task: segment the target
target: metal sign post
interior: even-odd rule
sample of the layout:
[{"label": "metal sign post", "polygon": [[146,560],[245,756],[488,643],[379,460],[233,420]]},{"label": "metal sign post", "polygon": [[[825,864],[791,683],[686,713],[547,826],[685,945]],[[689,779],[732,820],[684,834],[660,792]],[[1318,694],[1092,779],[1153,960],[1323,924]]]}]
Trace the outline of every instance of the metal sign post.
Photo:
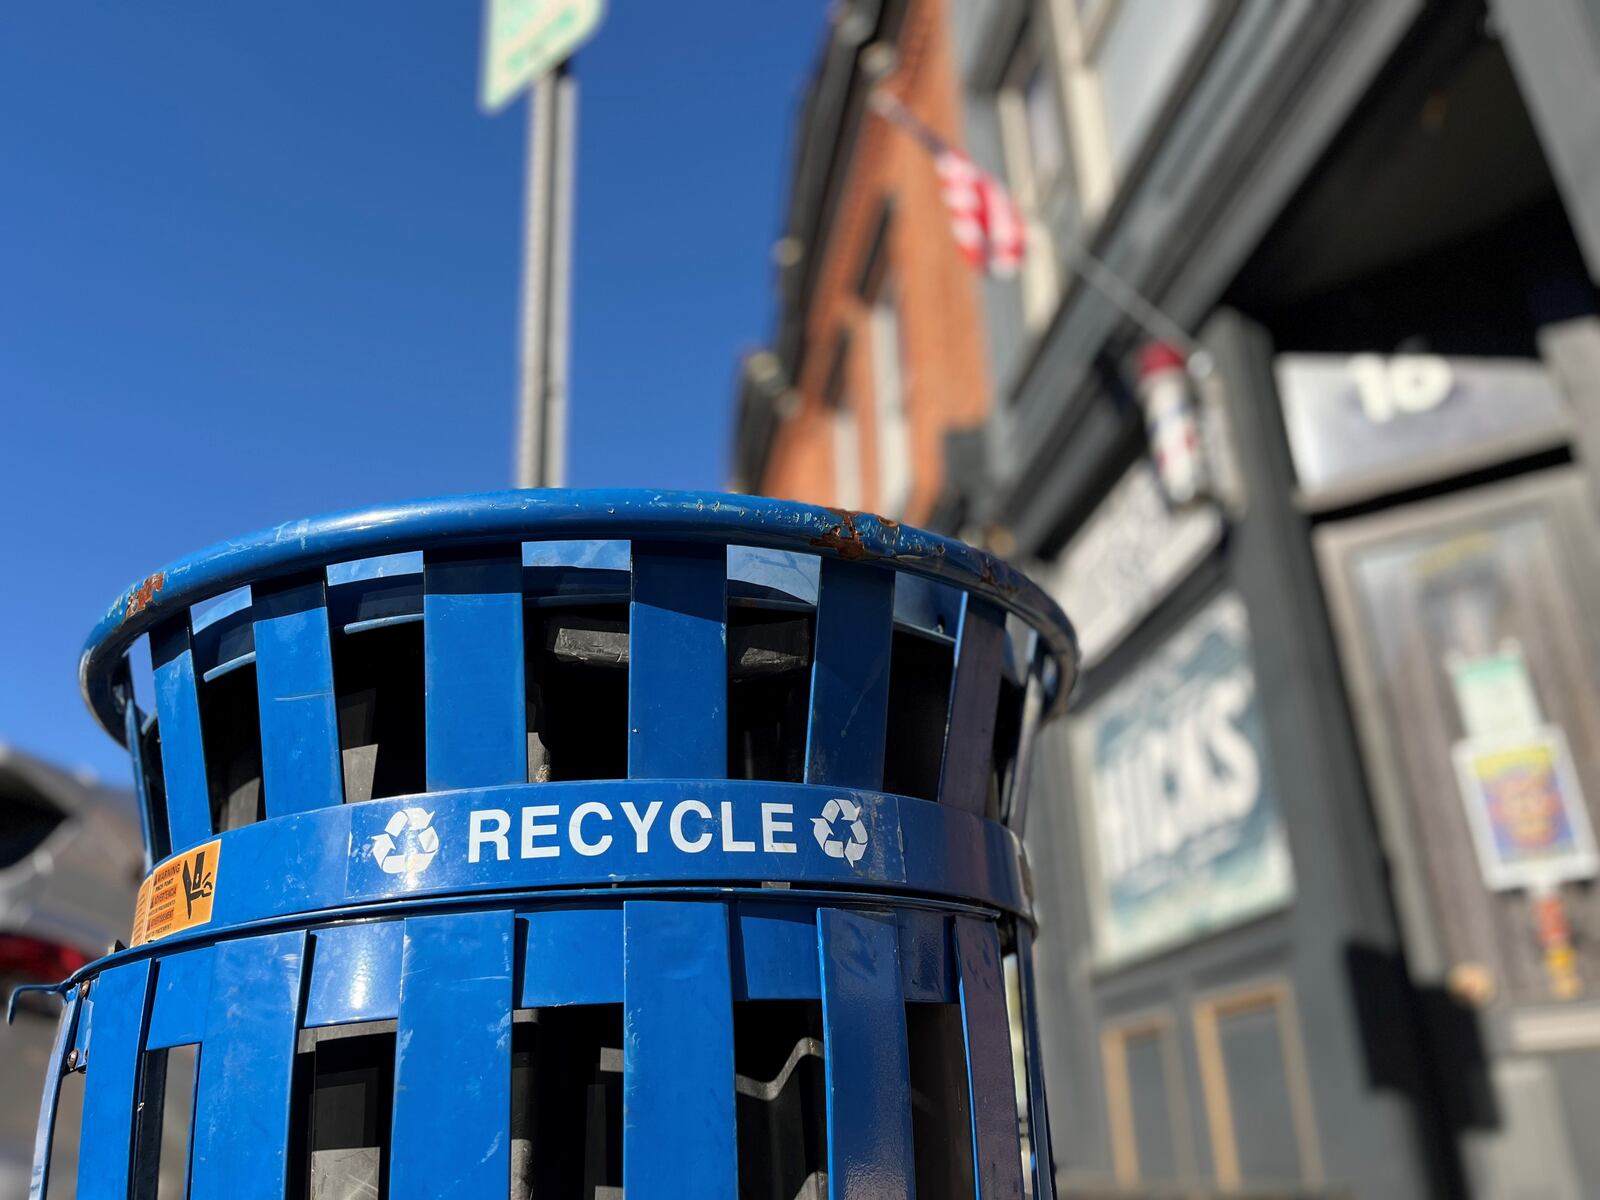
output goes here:
[{"label": "metal sign post", "polygon": [[562,486],[565,482],[568,341],[574,149],[577,85],[565,62],[538,80],[529,110],[521,321],[516,484],[520,487]]},{"label": "metal sign post", "polygon": [[516,482],[519,487],[561,486],[565,482],[568,328],[577,84],[569,69],[570,56],[596,29],[604,12],[603,0],[486,0],[481,104],[486,112],[495,113],[533,84],[529,113],[521,319]]}]

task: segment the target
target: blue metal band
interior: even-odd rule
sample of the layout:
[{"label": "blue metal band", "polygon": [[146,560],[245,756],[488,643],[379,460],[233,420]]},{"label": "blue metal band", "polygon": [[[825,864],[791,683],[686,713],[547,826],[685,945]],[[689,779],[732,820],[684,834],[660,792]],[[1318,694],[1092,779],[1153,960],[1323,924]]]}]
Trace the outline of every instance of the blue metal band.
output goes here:
[{"label": "blue metal band", "polygon": [[501,786],[381,800],[299,813],[222,835],[209,928],[218,931],[264,919],[413,897],[602,885],[716,881],[909,891],[971,902],[1028,916],[1020,842],[1003,826],[947,806],[881,793],[757,781],[611,780]]}]

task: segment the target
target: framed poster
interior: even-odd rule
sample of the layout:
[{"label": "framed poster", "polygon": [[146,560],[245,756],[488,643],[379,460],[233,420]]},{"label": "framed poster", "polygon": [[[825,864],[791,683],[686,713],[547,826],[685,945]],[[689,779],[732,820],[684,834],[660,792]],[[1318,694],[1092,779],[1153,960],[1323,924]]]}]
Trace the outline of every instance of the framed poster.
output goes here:
[{"label": "framed poster", "polygon": [[1485,883],[1495,891],[1516,888],[1543,890],[1564,882],[1591,879],[1596,873],[1597,859],[1591,826],[1563,731],[1557,726],[1547,726],[1464,739],[1454,745],[1453,760]]},{"label": "framed poster", "polygon": [[1264,741],[1244,603],[1236,594],[1226,592],[1204,607],[1125,679],[1072,720],[1071,736],[1080,785],[1097,960],[1113,966],[1187,942],[1284,905],[1293,894],[1293,872]]},{"label": "framed poster", "polygon": [[[1314,535],[1406,945],[1407,964],[1419,980],[1439,983],[1464,964],[1491,982],[1495,1001],[1509,1006],[1549,1004],[1553,1000],[1527,891],[1595,877],[1594,803],[1600,792],[1600,638],[1590,614],[1600,608],[1600,537],[1588,488],[1577,469],[1559,468],[1317,528]],[[1579,969],[1586,979],[1600,979],[1600,889],[1565,887],[1561,894],[1572,926]]]}]

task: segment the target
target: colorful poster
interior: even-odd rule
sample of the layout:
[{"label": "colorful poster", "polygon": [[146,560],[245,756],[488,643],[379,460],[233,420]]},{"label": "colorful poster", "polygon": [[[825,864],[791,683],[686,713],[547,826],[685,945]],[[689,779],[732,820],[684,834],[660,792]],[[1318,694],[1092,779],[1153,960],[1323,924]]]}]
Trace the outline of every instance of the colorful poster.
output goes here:
[{"label": "colorful poster", "polygon": [[1456,744],[1452,755],[1485,882],[1493,889],[1529,888],[1542,891],[1563,882],[1594,878],[1598,866],[1593,836],[1564,735],[1557,726],[1493,736],[1467,738]]},{"label": "colorful poster", "polygon": [[1087,827],[1098,960],[1103,964],[1119,963],[1186,942],[1283,905],[1293,895],[1293,873],[1264,742],[1261,715],[1250,658],[1246,608],[1237,596],[1227,593],[1211,603],[1118,686],[1088,708],[1073,724],[1074,754],[1088,793],[1080,807]]}]

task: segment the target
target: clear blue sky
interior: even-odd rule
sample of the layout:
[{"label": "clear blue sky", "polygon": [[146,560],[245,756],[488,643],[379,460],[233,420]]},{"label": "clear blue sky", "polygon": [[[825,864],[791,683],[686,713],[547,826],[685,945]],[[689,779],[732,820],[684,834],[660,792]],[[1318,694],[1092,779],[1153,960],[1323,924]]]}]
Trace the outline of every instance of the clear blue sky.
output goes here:
[{"label": "clear blue sky", "polygon": [[[84,635],[122,587],[178,555],[282,520],[376,501],[508,485],[511,467],[525,111],[522,103],[491,119],[475,108],[480,6],[472,0],[412,4],[359,0],[259,4],[98,1],[7,5],[0,31],[0,739],[124,782],[125,756],[90,721],[76,693],[75,664]],[[700,0],[690,5],[615,0],[604,28],[576,60],[581,86],[570,472],[573,484],[720,487],[726,477],[734,356],[769,332],[773,304],[768,250],[778,231],[794,116],[825,25],[821,0]]]}]

